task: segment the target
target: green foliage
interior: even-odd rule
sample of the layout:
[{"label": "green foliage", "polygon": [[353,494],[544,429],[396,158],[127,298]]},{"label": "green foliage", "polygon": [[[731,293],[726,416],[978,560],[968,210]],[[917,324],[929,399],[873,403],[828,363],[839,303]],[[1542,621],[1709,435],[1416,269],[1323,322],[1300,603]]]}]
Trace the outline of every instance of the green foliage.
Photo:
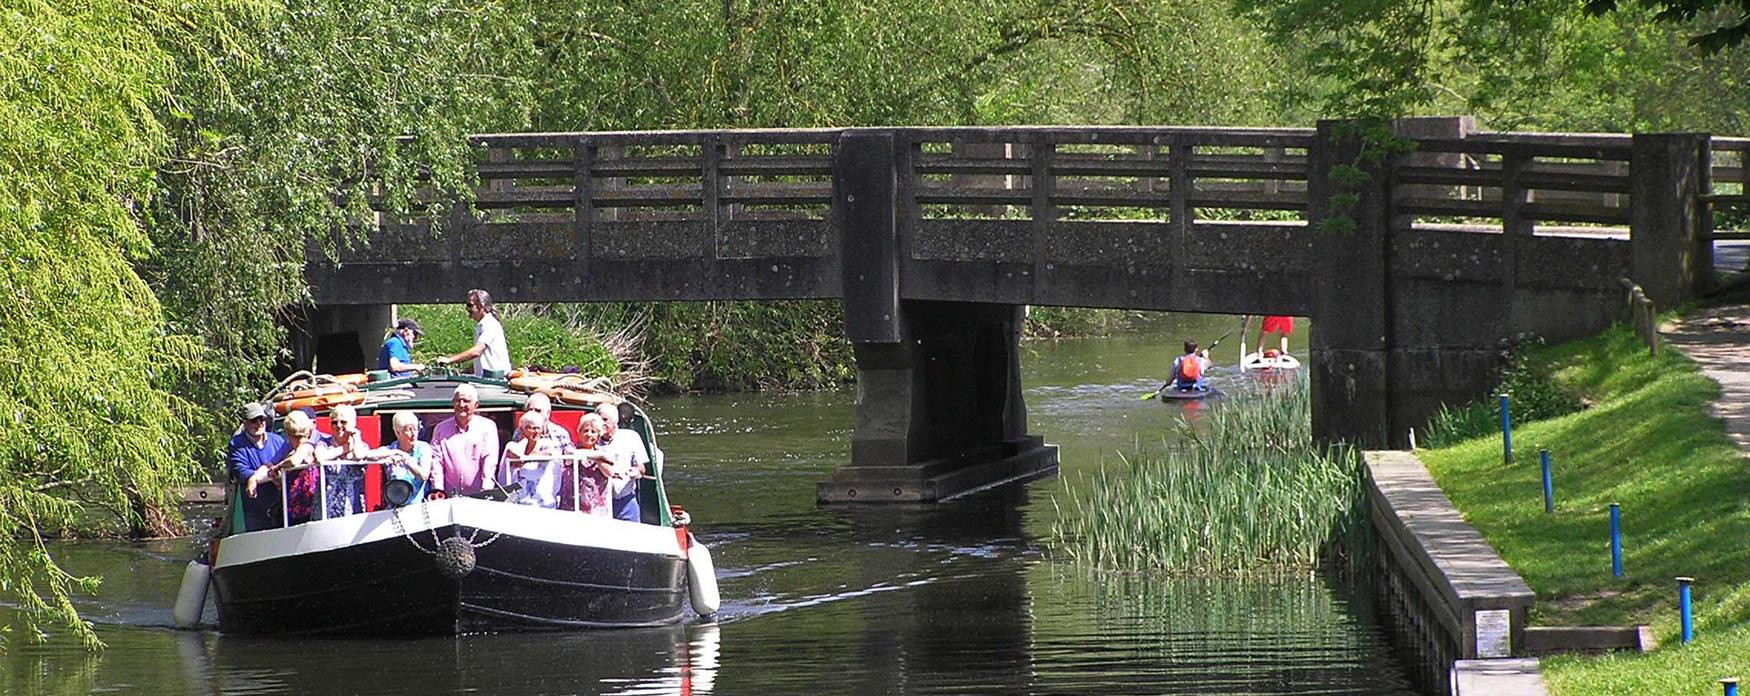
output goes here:
[{"label": "green foliage", "polygon": [[[1530,422],[1563,416],[1581,410],[1585,406],[1581,399],[1562,386],[1551,373],[1553,366],[1541,360],[1534,359],[1535,351],[1543,343],[1538,338],[1519,342],[1507,352],[1499,381],[1498,394],[1507,394],[1510,399],[1510,414],[1514,427]],[[1500,437],[1499,400],[1497,395],[1455,409],[1445,407],[1429,422],[1423,444],[1435,448],[1451,446],[1469,439],[1487,436]]]},{"label": "green foliage", "polygon": [[236,32],[225,40],[173,47],[177,58],[161,120],[172,143],[141,212],[152,250],[138,265],[169,313],[171,332],[198,336],[211,351],[199,370],[174,385],[177,392],[206,405],[222,406],[193,421],[204,448],[214,459],[231,427],[228,407],[261,393],[271,367],[282,357],[283,321],[310,296],[301,273],[308,252],[320,255],[362,240],[372,196],[396,210],[424,212],[414,186],[427,187],[432,202],[468,192],[464,183],[471,157],[463,136],[472,131],[522,128],[526,123],[528,82],[523,73],[528,39],[519,26],[520,4],[447,0],[292,0],[283,4],[264,4],[226,16]]},{"label": "green foliage", "polygon": [[[574,366],[587,376],[613,376],[619,373],[619,364],[603,346],[599,338],[582,329],[571,326],[559,319],[538,313],[525,306],[498,305],[507,345],[514,366],[536,366],[552,371]],[[429,363],[432,358],[459,353],[473,345],[475,324],[461,304],[446,305],[404,305],[399,308],[400,315],[418,320],[426,336],[415,345],[415,362]]]},{"label": "green foliage", "polygon": [[1061,338],[1111,335],[1134,329],[1144,320],[1144,313],[1130,310],[1096,309],[1061,307],[1034,306],[1028,308],[1023,333],[1023,338]]},{"label": "green foliage", "polygon": [[1692,45],[1691,35],[1712,46],[1718,30],[1739,31],[1746,16],[1732,20],[1714,8],[1743,3],[1696,0],[1619,3],[1604,0],[1587,3],[1595,12],[1567,0],[1534,0],[1506,3],[1489,0],[1346,0],[1339,2],[1242,0],[1235,6],[1252,18],[1287,52],[1303,78],[1291,100],[1313,105],[1326,116],[1381,118],[1422,114],[1469,113],[1496,129],[1649,131],[1694,129],[1725,133],[1744,133],[1750,89],[1750,56],[1741,51],[1712,52]]},{"label": "green foliage", "polygon": [[835,302],[812,301],[806,302],[712,302],[576,305],[563,309],[589,325],[603,327],[627,327],[642,334],[652,383],[659,389],[708,391],[830,388],[848,383],[855,377],[850,346],[844,337],[840,306]]},{"label": "green foliage", "polygon": [[151,110],[165,98],[164,85],[175,65],[161,43],[201,39],[220,3],[92,2],[73,7],[26,0],[0,13],[0,131],[0,249],[0,378],[0,594],[21,606],[29,638],[36,639],[42,623],[59,624],[96,648],[97,637],[78,616],[69,595],[94,588],[98,579],[72,576],[60,570],[43,545],[43,533],[71,525],[87,511],[106,510],[137,527],[149,522],[141,516],[165,505],[173,486],[196,474],[183,421],[194,409],[164,388],[204,357],[194,342],[168,332],[157,300],[129,264],[152,249],[134,220],[140,204],[152,195],[150,173],[165,144],[164,127]]},{"label": "green foliage", "polygon": [[1289,385],[1223,402],[1203,414],[1196,427],[1181,423],[1190,444],[1161,456],[1126,459],[1117,471],[1102,467],[1091,486],[1063,491],[1053,499],[1062,520],[1052,530],[1052,545],[1078,562],[1104,569],[1207,575],[1231,575],[1313,568],[1362,522],[1359,462],[1351,450],[1324,451],[1311,443],[1310,393],[1304,380]]},{"label": "green foliage", "polygon": [[[1709,54],[1740,45],[1750,31],[1750,0],[1642,0],[1637,4],[1644,8],[1658,8],[1654,19],[1671,24],[1691,23],[1699,18],[1720,18],[1688,42]],[[1621,10],[1619,0],[1587,0],[1585,7],[1588,13],[1600,15]],[[1726,11],[1736,9],[1736,22],[1732,21]]]},{"label": "green foliage", "polygon": [[530,21],[539,56],[534,126],[547,130],[641,128],[778,127],[1039,122],[1160,123],[1269,122],[1277,112],[1271,97],[1286,81],[1270,48],[1219,0],[1027,0],[1012,3],[872,1],[694,2],[630,6],[605,3],[555,3],[534,7]]}]

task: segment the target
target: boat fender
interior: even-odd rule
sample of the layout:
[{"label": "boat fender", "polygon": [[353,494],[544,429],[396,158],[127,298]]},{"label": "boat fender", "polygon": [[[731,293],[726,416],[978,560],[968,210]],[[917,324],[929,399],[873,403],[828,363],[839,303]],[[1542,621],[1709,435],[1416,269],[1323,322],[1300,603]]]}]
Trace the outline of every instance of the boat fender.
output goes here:
[{"label": "boat fender", "polygon": [[476,565],[475,548],[469,541],[460,537],[450,537],[440,541],[434,560],[441,572],[452,579],[460,579],[473,571]]},{"label": "boat fender", "polygon": [[200,624],[210,578],[210,566],[203,562],[204,559],[194,559],[187,564],[173,609],[173,620],[176,628],[185,630],[194,629]]},{"label": "boat fender", "polygon": [[689,544],[687,558],[688,581],[691,603],[696,613],[703,617],[713,616],[720,608],[720,596],[713,561],[708,548],[689,534]]}]

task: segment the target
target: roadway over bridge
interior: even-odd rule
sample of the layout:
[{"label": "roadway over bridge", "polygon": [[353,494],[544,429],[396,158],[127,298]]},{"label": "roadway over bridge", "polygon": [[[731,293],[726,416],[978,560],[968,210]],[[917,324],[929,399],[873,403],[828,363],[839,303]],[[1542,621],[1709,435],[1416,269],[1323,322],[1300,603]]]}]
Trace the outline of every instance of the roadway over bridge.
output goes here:
[{"label": "roadway over bridge", "polygon": [[[350,329],[369,356],[387,322],[373,306],[454,301],[474,286],[510,302],[841,299],[858,364],[858,402],[851,461],[820,487],[822,500],[937,500],[990,483],[1050,473],[1056,449],[1027,434],[1016,351],[1023,305],[1311,316],[1315,433],[1372,447],[1398,443],[1442,404],[1468,401],[1492,389],[1503,340],[1527,332],[1560,341],[1599,330],[1626,313],[1622,278],[1633,279],[1663,308],[1689,297],[1707,281],[1711,250],[1710,204],[1742,202],[1744,141],[1697,134],[1548,134],[1477,132],[1466,117],[1401,120],[1398,135],[1414,142],[1415,151],[1374,165],[1346,123],[1325,121],[1315,129],[1144,127],[892,128],[480,135],[477,199],[455,209],[442,235],[426,224],[381,224],[367,247],[345,253],[337,264],[314,256],[306,269],[317,305],[308,329],[334,337]],[[1354,181],[1340,164],[1357,166],[1370,175]],[[1346,232],[1327,229],[1331,219],[1349,220]]]}]

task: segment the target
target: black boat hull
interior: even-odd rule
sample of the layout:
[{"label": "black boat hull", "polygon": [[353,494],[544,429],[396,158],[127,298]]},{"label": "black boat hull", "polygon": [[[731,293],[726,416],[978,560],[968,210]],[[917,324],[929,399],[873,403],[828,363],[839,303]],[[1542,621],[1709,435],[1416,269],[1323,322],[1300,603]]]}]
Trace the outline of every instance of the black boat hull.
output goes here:
[{"label": "black boat hull", "polygon": [[[686,603],[686,563],[672,529],[580,517],[572,513],[481,501],[458,501],[470,514],[437,514],[435,524],[416,523],[419,514],[403,510],[400,527],[385,529],[389,513],[375,513],[226,538],[214,571],[221,632],[239,635],[445,635],[489,632],[569,630],[661,626],[681,621]],[[438,539],[472,539],[475,567],[458,578],[444,571],[434,553]],[[229,542],[243,547],[228,555]]]}]

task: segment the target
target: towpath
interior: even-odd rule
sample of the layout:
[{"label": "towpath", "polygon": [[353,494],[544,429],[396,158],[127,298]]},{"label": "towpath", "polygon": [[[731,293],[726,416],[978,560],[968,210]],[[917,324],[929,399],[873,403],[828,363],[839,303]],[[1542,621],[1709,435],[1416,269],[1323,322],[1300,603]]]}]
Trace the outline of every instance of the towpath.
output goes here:
[{"label": "towpath", "polygon": [[1703,374],[1721,385],[1721,394],[1712,404],[1712,414],[1724,420],[1726,433],[1750,456],[1750,303],[1707,308],[1660,326],[1660,333],[1664,341],[1698,363]]}]

